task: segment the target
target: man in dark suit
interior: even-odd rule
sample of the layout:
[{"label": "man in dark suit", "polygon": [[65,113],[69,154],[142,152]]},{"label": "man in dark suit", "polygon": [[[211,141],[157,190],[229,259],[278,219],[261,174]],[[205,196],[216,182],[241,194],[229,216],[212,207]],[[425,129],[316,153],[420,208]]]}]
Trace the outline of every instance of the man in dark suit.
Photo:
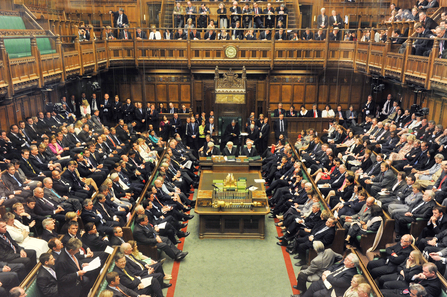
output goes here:
[{"label": "man in dark suit", "polygon": [[55,227],[55,223],[54,219],[50,218],[48,218],[42,221],[42,223],[43,231],[41,237],[44,240],[48,242],[50,239],[59,237],[58,236],[58,233],[54,231]]},{"label": "man in dark suit", "polygon": [[153,277],[149,286],[145,287],[141,283],[141,279],[137,277],[134,273],[126,268],[127,261],[125,255],[120,252],[115,255],[115,266],[113,272],[117,273],[121,284],[125,287],[136,292],[141,296],[148,295],[159,297],[163,297],[162,287],[157,278]]},{"label": "man in dark suit", "polygon": [[137,259],[132,253],[133,249],[130,243],[124,243],[120,246],[120,250],[125,256],[126,260],[126,264],[125,269],[142,278],[150,276],[157,279],[160,284],[161,284],[162,288],[167,288],[172,286],[172,284],[163,282],[163,279],[169,279],[173,277],[170,275],[166,275],[163,270],[162,264],[155,261],[151,260],[150,264],[144,261]]},{"label": "man in dark suit", "polygon": [[171,134],[173,137],[176,133],[180,133],[180,132],[182,128],[182,122],[180,118],[179,119],[178,114],[179,113],[175,112],[171,121]]},{"label": "man in dark suit", "polygon": [[306,28],[306,29],[302,34],[301,39],[304,40],[313,40],[313,34],[310,30],[310,28]]},{"label": "man in dark suit", "polygon": [[131,32],[128,31],[129,26],[128,25],[124,25],[122,30],[120,30],[118,37],[118,39],[129,40],[133,39],[132,38],[132,36]]},{"label": "man in dark suit", "polygon": [[247,146],[243,148],[242,151],[241,155],[248,156],[246,157],[251,157],[258,156],[258,152],[257,152],[256,148],[253,147],[253,143],[250,141],[248,141],[246,145]]},{"label": "man in dark suit", "polygon": [[56,262],[55,268],[58,284],[58,292],[60,296],[77,297],[82,296],[86,296],[92,283],[90,279],[85,274],[87,273],[82,268],[85,264],[81,263],[82,258],[78,253],[82,246],[82,242],[78,239],[72,238],[65,245],[65,249],[62,250]]},{"label": "man in dark suit", "polygon": [[264,12],[265,18],[264,16],[265,24],[266,28],[274,28],[276,23],[275,20],[275,13],[274,9],[271,5],[271,3],[268,3],[266,8],[265,8]]},{"label": "man in dark suit", "polygon": [[148,295],[140,294],[139,294],[132,290],[124,286],[120,283],[120,278],[118,272],[114,271],[113,271],[106,274],[106,279],[108,283],[107,289],[113,292],[113,297],[148,297]]},{"label": "man in dark suit", "polygon": [[275,33],[274,39],[277,40],[288,40],[287,35],[287,31],[286,33],[283,29],[279,29],[278,32]]},{"label": "man in dark suit", "polygon": [[396,237],[398,238],[409,231],[407,225],[413,222],[418,218],[422,218],[423,220],[427,220],[431,217],[433,207],[437,205],[434,200],[435,193],[430,190],[426,190],[423,195],[422,201],[412,205],[407,212],[403,213],[398,213],[394,216],[395,220],[395,227]]},{"label": "man in dark suit", "polygon": [[25,268],[23,264],[8,264],[5,262],[0,262],[0,283],[2,284],[0,287],[0,296],[11,296],[7,294],[9,290],[20,285],[20,281],[21,281],[25,278],[26,274]]},{"label": "man in dark suit", "polygon": [[24,265],[26,270],[25,275],[32,270],[36,263],[36,251],[32,250],[24,249],[17,244],[10,236],[6,229],[6,222],[2,219],[0,219],[0,261],[11,263],[20,263]]},{"label": "man in dark suit", "polygon": [[[357,272],[357,268],[359,261],[358,257],[352,253],[345,257],[344,263],[336,264],[332,265],[328,270],[324,271],[322,275],[322,279],[312,283],[306,292],[302,295],[303,297],[322,296],[330,296],[333,289],[336,296],[342,296],[347,289],[349,288],[351,279]],[[325,282],[332,284],[332,288],[328,289],[324,283]]]},{"label": "man in dark suit", "polygon": [[175,34],[174,33],[174,38],[172,39],[179,40],[186,40],[187,38],[187,34],[182,30],[184,29],[179,28]]},{"label": "man in dark suit", "polygon": [[374,197],[383,189],[385,189],[390,190],[391,188],[394,184],[396,180],[396,177],[394,173],[390,168],[388,163],[384,162],[380,165],[381,169],[381,173],[374,177],[373,179],[365,180],[365,184],[369,185],[366,187],[369,193]]},{"label": "man in dark suit", "polygon": [[121,227],[117,226],[116,225],[113,229],[113,234],[110,238],[110,245],[116,246],[120,246],[122,243],[126,243],[125,242],[123,238],[123,232]]},{"label": "man in dark suit", "polygon": [[116,12],[114,12],[111,10],[110,9],[109,14],[113,15],[114,18],[113,23],[114,23],[114,27],[121,28],[125,27],[123,26],[129,24],[127,15],[125,13],[124,15],[124,10],[125,9],[121,8]]},{"label": "man in dark suit", "polygon": [[85,232],[82,236],[82,241],[83,245],[89,247],[92,251],[101,252],[105,250],[109,244],[107,237],[104,237],[100,238],[97,234],[97,230],[95,224],[91,222],[85,224]]},{"label": "man in dark suit", "polygon": [[127,125],[128,124],[132,121],[135,111],[135,107],[132,103],[130,98],[126,99],[126,104],[122,105],[121,110],[122,108],[122,113],[124,117],[124,121]]},{"label": "man in dark suit", "polygon": [[[384,289],[380,290],[383,296],[391,297],[395,297],[409,295],[405,292],[411,292],[410,296],[442,296],[441,282],[437,275],[438,270],[436,264],[429,262],[422,265],[422,272],[413,276],[411,279],[411,283],[408,288],[404,289],[391,289],[387,287],[385,282]],[[425,292],[425,294],[418,294],[421,292]]]},{"label": "man in dark suit", "polygon": [[55,260],[54,256],[50,253],[44,253],[40,256],[39,260],[42,265],[37,275],[37,279],[36,283],[39,290],[42,296],[55,297],[59,296],[58,293],[58,286],[57,277],[56,273],[54,269],[55,264]]},{"label": "man in dark suit", "polygon": [[133,234],[134,239],[136,240],[138,244],[144,244],[154,246],[164,251],[168,256],[176,261],[180,261],[189,253],[183,252],[176,248],[172,242],[168,238],[164,237],[160,237],[155,231],[148,223],[148,219],[146,215],[139,215],[135,222],[135,226]]},{"label": "man in dark suit", "polygon": [[140,40],[145,39],[147,39],[147,36],[146,32],[141,30],[141,28],[137,28],[136,31],[136,39]]},{"label": "man in dark suit", "polygon": [[281,134],[286,138],[287,136],[287,121],[284,117],[284,114],[280,114],[279,117],[279,119],[275,121],[274,129],[276,142],[277,141],[278,141]]},{"label": "man in dark suit", "polygon": [[328,24],[329,26],[334,28],[336,27],[340,28],[343,27],[343,21],[339,14],[337,14],[335,10],[332,10],[332,14],[329,18]]},{"label": "man in dark suit", "polygon": [[406,261],[413,248],[411,247],[412,239],[411,235],[407,234],[402,236],[399,243],[386,249],[386,257],[377,260],[373,260],[368,263],[367,268],[371,275],[374,280],[382,275],[389,274],[396,272],[399,265]]},{"label": "man in dark suit", "polygon": [[434,42],[432,37],[433,35],[430,28],[427,27],[426,24],[422,23],[417,23],[415,26],[415,30],[418,34],[417,33],[417,37],[426,38],[428,39],[418,39],[414,41],[413,45],[412,54],[421,56],[426,55],[428,55],[424,53],[427,52],[431,50],[433,46],[433,42]]},{"label": "man in dark suit", "polygon": [[322,242],[326,247],[332,243],[334,239],[335,235],[335,218],[331,217],[326,220],[319,221],[311,230],[310,234],[308,236],[307,234],[301,237],[295,239],[294,248],[285,250],[290,254],[294,254],[292,253],[298,252],[298,259],[301,260],[297,263],[303,263],[307,250],[312,249],[312,244],[314,240],[318,240]]},{"label": "man in dark suit", "polygon": [[269,29],[265,29],[267,30],[261,32],[259,38],[259,40],[271,40],[272,36],[271,35],[271,31]]},{"label": "man in dark suit", "polygon": [[274,110],[274,117],[279,117],[280,114],[284,114],[284,116],[286,112],[285,109],[281,108],[283,107],[282,103],[278,103],[277,109]]},{"label": "man in dark suit", "polygon": [[258,3],[256,2],[254,2],[253,7],[253,13],[254,17],[253,22],[254,28],[263,28],[263,22],[262,9],[258,7]]},{"label": "man in dark suit", "polygon": [[317,22],[318,28],[326,29],[328,26],[328,21],[329,23],[328,17],[325,13],[325,8],[321,8],[321,13],[317,18]]},{"label": "man in dark suit", "polygon": [[105,234],[112,235],[113,233],[113,227],[120,225],[115,221],[108,221],[103,218],[100,214],[100,212],[93,208],[93,203],[91,199],[85,199],[83,203],[84,208],[82,212],[81,217],[85,225],[90,222],[95,224],[101,236],[104,236]]},{"label": "man in dark suit", "polygon": [[268,123],[268,117],[265,117],[261,126],[259,130],[259,140],[257,144],[259,154],[262,155],[267,148],[268,144],[268,139],[270,131],[270,126]]},{"label": "man in dark suit", "polygon": [[90,198],[93,192],[93,188],[91,188],[81,181],[74,171],[77,164],[76,161],[70,161],[68,164],[67,168],[64,172],[61,177],[62,178],[70,185],[72,191],[84,190],[87,191],[90,196]]},{"label": "man in dark suit", "polygon": [[191,121],[188,127],[188,139],[189,147],[193,150],[198,150],[199,132],[199,123],[196,122],[194,117],[191,117]]},{"label": "man in dark suit", "polygon": [[66,210],[62,207],[60,203],[57,203],[53,201],[49,201],[48,199],[44,197],[44,190],[40,187],[37,187],[33,190],[34,198],[36,198],[35,214],[42,216],[49,216],[57,220],[62,224],[65,220],[65,216]]},{"label": "man in dark suit", "polygon": [[235,156],[236,158],[237,154],[238,156],[237,149],[231,141],[230,141],[226,143],[225,147],[222,152],[222,155],[225,156]]},{"label": "man in dark suit", "polygon": [[333,31],[329,34],[329,40],[332,41],[340,41],[341,39],[341,34],[338,27],[334,27]]}]

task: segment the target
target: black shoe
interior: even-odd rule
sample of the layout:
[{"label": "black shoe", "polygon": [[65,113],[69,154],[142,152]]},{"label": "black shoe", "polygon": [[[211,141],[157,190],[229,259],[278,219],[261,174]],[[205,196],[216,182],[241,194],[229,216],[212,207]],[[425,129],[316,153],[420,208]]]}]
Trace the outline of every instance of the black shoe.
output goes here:
[{"label": "black shoe", "polygon": [[288,244],[288,242],[284,240],[276,243],[278,244],[276,245],[283,246],[287,246]]},{"label": "black shoe", "polygon": [[300,259],[300,255],[297,255],[292,258],[299,260]]},{"label": "black shoe", "polygon": [[188,225],[188,223],[184,223],[183,225],[182,223],[180,229],[186,228]]},{"label": "black shoe", "polygon": [[176,235],[180,238],[186,237],[190,235],[190,232],[183,232],[178,235]]},{"label": "black shoe", "polygon": [[288,248],[287,247],[286,252],[292,255],[293,253],[294,255],[294,251]]},{"label": "black shoe", "polygon": [[298,290],[299,290],[299,289],[296,284],[295,286],[294,284],[293,289]]},{"label": "black shoe", "polygon": [[194,215],[188,215],[185,217],[189,220],[194,218]]},{"label": "black shoe", "polygon": [[173,285],[170,283],[163,283],[162,285],[162,289],[171,287]]},{"label": "black shoe", "polygon": [[187,207],[183,209],[184,212],[188,212],[191,211],[192,208],[191,207]]},{"label": "black shoe", "polygon": [[282,236],[277,236],[275,237],[279,240],[283,240],[285,236],[284,235]]},{"label": "black shoe", "polygon": [[268,218],[275,218],[277,216],[271,215],[269,215]]},{"label": "black shoe", "polygon": [[300,259],[299,259],[297,263],[293,264],[296,266],[302,266],[304,261]]},{"label": "black shoe", "polygon": [[163,264],[166,260],[166,258],[164,258],[159,261],[157,261],[161,264]]},{"label": "black shoe", "polygon": [[184,258],[185,258],[188,253],[189,252],[182,252],[180,253],[176,256],[175,261],[180,261]]},{"label": "black shoe", "polygon": [[179,240],[175,240],[177,241],[173,244],[180,244],[182,242]]}]

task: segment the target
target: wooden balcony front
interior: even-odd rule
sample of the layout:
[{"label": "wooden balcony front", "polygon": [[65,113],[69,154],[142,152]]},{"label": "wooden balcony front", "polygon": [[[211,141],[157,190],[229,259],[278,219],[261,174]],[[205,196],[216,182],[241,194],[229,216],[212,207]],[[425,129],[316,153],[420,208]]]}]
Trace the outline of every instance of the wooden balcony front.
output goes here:
[{"label": "wooden balcony front", "polygon": [[[321,41],[259,40],[253,41],[241,40],[175,40],[109,40],[101,39],[80,42],[72,35],[68,39],[74,39],[73,43],[62,43],[68,36],[16,36],[0,37],[0,96],[10,98],[22,92],[36,87],[43,88],[48,85],[64,83],[67,79],[84,75],[95,75],[112,67],[124,67],[152,69],[212,69],[216,66],[231,67],[239,67],[244,66],[248,69],[281,70],[296,70],[341,69],[350,70],[368,75],[376,75],[419,86],[428,89],[438,89],[445,92],[447,77],[447,60],[439,58],[438,40],[435,41],[432,53],[429,57],[411,55],[410,47],[403,53],[398,53],[399,46],[390,42],[384,43],[352,41]],[[4,45],[4,39],[31,38],[31,56],[10,59]],[[41,54],[36,44],[36,38],[49,38],[56,53]],[[236,47],[236,57],[228,58],[226,52],[228,47]],[[414,38],[409,38],[410,45]]]}]

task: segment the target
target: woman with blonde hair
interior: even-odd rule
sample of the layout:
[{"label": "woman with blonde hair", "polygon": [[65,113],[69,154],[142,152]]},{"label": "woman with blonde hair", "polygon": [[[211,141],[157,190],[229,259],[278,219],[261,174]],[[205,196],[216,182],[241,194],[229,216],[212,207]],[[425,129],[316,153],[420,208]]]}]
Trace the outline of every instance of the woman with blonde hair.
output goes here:
[{"label": "woman with blonde hair", "polygon": [[411,150],[414,146],[414,144],[416,137],[413,135],[409,135],[407,136],[403,135],[402,134],[401,139],[397,145],[395,146],[398,146],[406,140],[406,144],[400,149],[398,153],[394,152],[390,154],[389,159],[392,161],[399,161],[404,159],[406,154],[411,151]]},{"label": "woman with blonde hair", "polygon": [[379,284],[380,288],[395,289],[404,289],[408,287],[414,276],[422,272],[422,265],[424,262],[422,254],[419,250],[413,250],[408,257],[407,260],[400,264],[397,268],[397,272],[391,274],[383,275],[379,278]]},{"label": "woman with blonde hair", "polygon": [[48,243],[44,240],[32,237],[29,236],[30,230],[28,226],[24,225],[19,221],[15,219],[15,215],[11,212],[7,212],[3,217],[6,223],[6,229],[11,237],[17,244],[25,249],[30,249],[36,251],[36,256],[38,260],[41,254],[48,251]]},{"label": "woman with blonde hair", "polygon": [[100,297],[113,297],[114,295],[114,293],[110,290],[105,290],[101,292],[99,296]]},{"label": "woman with blonde hair", "polygon": [[367,283],[366,279],[361,275],[359,274],[357,274],[353,276],[351,280],[351,286],[348,288],[343,296],[344,297],[358,297],[358,287],[360,284]]},{"label": "woman with blonde hair", "polygon": [[84,117],[88,115],[86,114],[91,114],[91,109],[89,104],[87,100],[85,98],[82,102],[82,104],[80,108],[81,114]]},{"label": "woman with blonde hair", "polygon": [[194,27],[193,21],[192,18],[188,18],[187,21],[187,23],[185,25],[185,29],[188,30],[188,29],[192,30]]}]

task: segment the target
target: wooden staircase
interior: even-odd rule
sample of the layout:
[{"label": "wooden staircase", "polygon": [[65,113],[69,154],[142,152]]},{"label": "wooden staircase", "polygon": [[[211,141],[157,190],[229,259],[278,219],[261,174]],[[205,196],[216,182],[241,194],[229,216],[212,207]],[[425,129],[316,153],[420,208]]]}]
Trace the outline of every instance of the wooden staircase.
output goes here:
[{"label": "wooden staircase", "polygon": [[288,10],[288,28],[291,29],[296,29],[301,27],[300,14],[299,5],[299,1],[297,0],[285,0],[284,2]]},{"label": "wooden staircase", "polygon": [[163,2],[165,14],[164,19],[162,26],[166,28],[170,28],[173,26],[172,13],[174,9],[175,5],[175,0],[164,0]]}]

